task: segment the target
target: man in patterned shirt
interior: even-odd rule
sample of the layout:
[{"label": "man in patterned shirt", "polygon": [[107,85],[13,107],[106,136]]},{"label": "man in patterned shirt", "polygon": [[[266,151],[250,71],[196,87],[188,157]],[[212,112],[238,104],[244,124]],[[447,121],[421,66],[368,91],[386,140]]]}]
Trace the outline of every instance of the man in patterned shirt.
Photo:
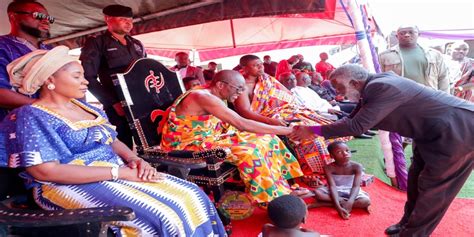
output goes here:
[{"label": "man in patterned shirt", "polygon": [[34,1],[14,1],[8,5],[7,10],[8,15],[11,26],[11,32],[6,35],[0,36],[0,121],[4,118],[10,109],[16,108],[33,102],[35,98],[38,98],[38,94],[28,95],[19,94],[16,89],[11,86],[6,67],[12,61],[28,53],[37,49],[51,49],[40,41],[49,37],[50,24],[54,22],[54,18],[50,16],[44,6],[38,2]]}]

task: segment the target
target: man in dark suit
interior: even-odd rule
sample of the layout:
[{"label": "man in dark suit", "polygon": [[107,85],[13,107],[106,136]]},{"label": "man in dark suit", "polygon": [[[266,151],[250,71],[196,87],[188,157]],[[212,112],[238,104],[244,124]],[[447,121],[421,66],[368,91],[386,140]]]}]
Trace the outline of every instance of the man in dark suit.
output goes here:
[{"label": "man in dark suit", "polygon": [[399,223],[391,226],[386,230],[386,234],[398,234],[402,236],[428,236],[433,232],[473,169],[474,147],[474,104],[457,98],[446,93],[434,90],[392,73],[370,74],[360,66],[354,65],[345,65],[335,70],[330,77],[331,82],[339,94],[343,94],[353,101],[359,101],[358,110],[349,117],[332,124],[324,126],[303,126],[295,127],[294,132],[289,136],[293,139],[299,139],[319,135],[327,138],[354,135],[359,134],[373,127],[388,131],[397,132],[403,136],[413,138],[415,144],[412,164],[409,170],[407,197],[404,214]]}]

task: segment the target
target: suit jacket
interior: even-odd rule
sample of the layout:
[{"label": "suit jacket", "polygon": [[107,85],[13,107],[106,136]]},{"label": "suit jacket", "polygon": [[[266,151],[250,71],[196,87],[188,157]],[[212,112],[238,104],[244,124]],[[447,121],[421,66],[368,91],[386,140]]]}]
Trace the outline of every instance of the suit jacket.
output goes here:
[{"label": "suit jacket", "polygon": [[[197,67],[192,66],[188,65],[186,68],[186,73],[185,77],[191,77],[198,78],[200,81],[202,85],[204,85],[206,84],[205,79],[203,74],[203,70]],[[173,71],[179,71],[178,66],[176,65],[171,68],[169,68]]]},{"label": "suit jacket", "polygon": [[[362,133],[373,127],[388,131],[396,132],[403,136],[413,138],[416,142],[427,143],[434,141],[447,133],[464,141],[459,145],[469,145],[474,148],[474,104],[450,95],[419,84],[411,80],[399,76],[391,72],[370,75],[361,95],[360,109],[350,118],[345,118],[333,124],[322,127],[322,134],[326,137],[357,135]],[[448,143],[442,146],[449,146]]]}]

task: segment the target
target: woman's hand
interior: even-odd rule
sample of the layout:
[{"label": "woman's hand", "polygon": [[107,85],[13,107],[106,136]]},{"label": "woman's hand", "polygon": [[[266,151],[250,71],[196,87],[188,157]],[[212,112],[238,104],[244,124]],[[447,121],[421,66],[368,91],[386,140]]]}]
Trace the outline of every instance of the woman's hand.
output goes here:
[{"label": "woman's hand", "polygon": [[133,168],[126,166],[124,167],[120,167],[119,170],[119,179],[120,179],[137,182],[158,182],[166,179],[166,174],[159,172],[155,170],[152,174],[148,176],[143,176],[141,179],[139,176],[139,169],[137,168]]},{"label": "woman's hand", "polygon": [[144,181],[147,181],[153,179],[157,172],[158,173],[155,168],[150,165],[150,164],[141,158],[137,156],[128,160],[127,166],[133,169],[138,169],[138,173],[137,176]]}]

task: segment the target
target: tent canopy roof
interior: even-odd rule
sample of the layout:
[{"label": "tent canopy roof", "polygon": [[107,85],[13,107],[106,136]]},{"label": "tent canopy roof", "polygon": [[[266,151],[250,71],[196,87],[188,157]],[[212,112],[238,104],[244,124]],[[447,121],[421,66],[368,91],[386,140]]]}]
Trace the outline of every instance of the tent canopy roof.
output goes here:
[{"label": "tent canopy roof", "polygon": [[[110,4],[122,4],[132,7],[134,14],[134,28],[130,34],[137,35],[169,29],[198,24],[230,19],[235,19],[247,17],[270,16],[285,14],[296,14],[309,12],[313,13],[324,12],[325,7],[324,0],[219,0],[164,0],[158,1],[148,0],[128,1],[126,2],[118,0],[83,1],[42,0],[41,2],[45,5],[49,12],[57,18],[56,23],[52,26],[51,33],[53,39],[48,41],[67,45],[71,47],[80,47],[88,35],[104,30],[103,26],[105,25],[101,9]],[[334,13],[328,15],[322,14],[321,17],[332,18]],[[335,0],[329,0],[329,2],[335,2]]]},{"label": "tent canopy roof", "polygon": [[176,52],[181,51],[198,50],[202,61],[247,53],[294,47],[310,46],[320,44],[339,44],[355,42],[354,31],[344,11],[337,0],[175,0],[171,1],[165,0],[160,1],[146,0],[133,1],[105,0],[94,3],[90,1],[65,2],[58,0],[41,0],[51,14],[57,18],[51,30],[52,38],[45,43],[63,44],[73,48],[81,47],[87,37],[105,30],[101,9],[107,5],[117,3],[132,7],[135,17],[132,35],[142,41],[147,49],[148,53],[172,58]]},{"label": "tent canopy roof", "polygon": [[[134,13],[134,28],[131,33],[143,42],[149,53],[167,57],[172,57],[176,51],[199,50],[202,61],[222,57],[246,53],[294,47],[311,46],[321,44],[349,44],[355,42],[354,31],[350,22],[341,6],[339,0],[138,0],[134,1],[118,0],[86,0],[82,1],[60,0],[39,0],[48,10],[51,15],[56,17],[56,21],[51,27],[51,39],[45,42],[52,44],[60,44],[75,48],[81,47],[88,36],[98,34],[106,29],[101,8],[111,4],[123,4],[131,7]],[[5,6],[9,3],[2,2],[0,6]]]}]

